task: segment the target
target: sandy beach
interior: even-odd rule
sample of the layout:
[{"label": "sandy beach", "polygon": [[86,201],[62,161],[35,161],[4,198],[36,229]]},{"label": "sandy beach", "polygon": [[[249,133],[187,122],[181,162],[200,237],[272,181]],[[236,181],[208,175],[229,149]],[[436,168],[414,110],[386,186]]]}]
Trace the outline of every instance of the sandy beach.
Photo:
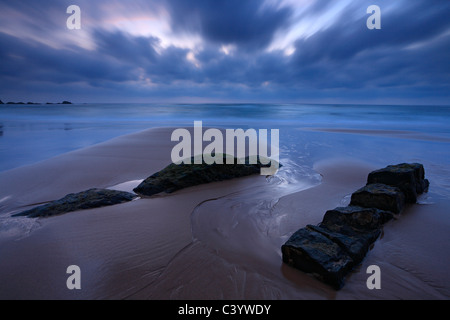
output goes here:
[{"label": "sandy beach", "polygon": [[[322,180],[318,183],[305,185],[295,192],[277,191],[280,186],[263,176],[258,175],[188,188],[168,195],[136,200],[114,206],[75,212],[49,218],[35,219],[21,218],[1,219],[7,225],[0,234],[0,299],[335,299],[450,299],[450,274],[446,271],[450,261],[449,216],[450,201],[434,191],[432,180],[429,193],[422,196],[419,203],[411,206],[395,220],[386,224],[382,234],[364,260],[347,278],[345,286],[338,291],[301,272],[282,263],[280,247],[297,229],[320,222],[326,210],[348,204],[350,194],[365,184],[368,173],[379,167],[356,158],[336,158],[331,155],[315,163],[313,169]],[[69,193],[82,191],[93,187],[110,188],[131,181],[139,181],[160,170],[170,163],[170,151],[174,144],[170,139],[173,128],[156,128],[124,136],[31,165],[0,173],[0,213],[14,214],[37,204],[58,199]],[[381,290],[369,290],[366,285],[368,265],[378,265],[381,270]],[[81,270],[81,290],[68,290],[66,268],[77,264]],[[347,134],[368,134],[348,130]]]}]

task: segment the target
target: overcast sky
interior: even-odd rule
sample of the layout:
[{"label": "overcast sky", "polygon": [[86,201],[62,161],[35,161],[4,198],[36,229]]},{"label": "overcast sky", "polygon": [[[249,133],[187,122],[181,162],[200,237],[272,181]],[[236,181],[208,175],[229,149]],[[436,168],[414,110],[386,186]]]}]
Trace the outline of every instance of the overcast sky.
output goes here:
[{"label": "overcast sky", "polygon": [[[55,101],[70,100],[76,102],[286,102],[347,103],[450,104],[450,1],[446,0],[188,0],[23,0],[10,1],[0,0],[0,99],[4,101]],[[66,27],[67,7],[73,3],[81,8],[81,30],[71,30]],[[370,15],[366,11],[371,4],[381,7],[381,30],[369,30],[365,24]]]}]

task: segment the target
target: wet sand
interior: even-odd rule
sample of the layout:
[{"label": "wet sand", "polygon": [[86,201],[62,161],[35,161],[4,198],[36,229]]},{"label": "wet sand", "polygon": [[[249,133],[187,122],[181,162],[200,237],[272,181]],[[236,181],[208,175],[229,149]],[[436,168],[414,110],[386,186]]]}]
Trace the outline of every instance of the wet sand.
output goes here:
[{"label": "wet sand", "polygon": [[[411,205],[397,220],[389,222],[362,264],[347,277],[345,287],[338,292],[309,276],[282,263],[280,246],[300,227],[320,222],[326,210],[348,203],[350,193],[365,184],[367,175],[376,166],[354,159],[325,158],[315,164],[314,170],[322,175],[322,183],[303,187],[301,191],[271,197],[267,178],[259,175],[189,188],[170,195],[136,200],[125,204],[71,213],[55,217],[34,220],[26,235],[12,232],[0,234],[0,299],[450,299],[450,276],[446,271],[450,258],[448,201],[431,192],[426,196],[435,199],[432,203]],[[170,152],[174,143],[170,142],[171,128],[149,130],[121,137],[29,166],[0,173],[0,214],[17,213],[30,205],[60,198],[68,193],[81,191],[93,187],[105,188],[144,178],[170,164]],[[368,290],[366,268],[373,263],[381,267],[382,290]],[[81,290],[68,290],[66,268],[77,264],[81,270]]]}]

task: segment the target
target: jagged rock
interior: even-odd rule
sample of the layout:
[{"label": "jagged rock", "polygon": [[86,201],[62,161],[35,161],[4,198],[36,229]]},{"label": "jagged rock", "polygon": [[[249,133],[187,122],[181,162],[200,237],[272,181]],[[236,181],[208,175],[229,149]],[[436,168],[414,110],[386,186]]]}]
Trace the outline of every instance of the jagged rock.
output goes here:
[{"label": "jagged rock", "polygon": [[120,191],[105,189],[97,189],[93,188],[82,192],[69,194],[60,199],[38,207],[13,215],[14,216],[26,216],[31,218],[42,217],[46,217],[75,211],[114,205],[130,201],[137,197],[136,195],[131,193]]},{"label": "jagged rock", "polygon": [[223,164],[216,164],[218,163],[208,164],[204,163],[200,164],[193,164],[193,156],[190,164],[171,164],[160,171],[152,175],[146,179],[137,187],[133,191],[142,196],[151,196],[155,194],[163,192],[170,193],[188,187],[212,182],[226,180],[260,173],[260,169],[265,166],[258,160],[256,164],[249,164],[247,158],[244,164],[238,164],[236,158],[234,158],[234,164],[226,164],[226,159],[227,155],[223,155]]},{"label": "jagged rock", "polygon": [[404,194],[407,203],[416,203],[418,195],[427,191],[429,186],[429,181],[425,177],[425,171],[423,165],[418,163],[414,163],[410,164],[406,163],[395,165],[391,165],[379,170],[374,171],[369,174],[367,184],[381,183],[399,188]]},{"label": "jagged rock", "polygon": [[404,206],[405,202],[405,197],[403,193],[399,188],[379,183],[369,184],[358,190],[352,194],[350,206],[359,206],[369,208],[375,208],[387,211],[390,211],[397,214],[401,212]]},{"label": "jagged rock", "polygon": [[354,264],[353,259],[336,243],[331,240],[323,234],[309,228],[302,228],[293,234],[287,242],[281,248],[284,262],[294,267],[307,273],[313,274],[315,277],[339,290],[343,285],[345,275],[350,271]]}]

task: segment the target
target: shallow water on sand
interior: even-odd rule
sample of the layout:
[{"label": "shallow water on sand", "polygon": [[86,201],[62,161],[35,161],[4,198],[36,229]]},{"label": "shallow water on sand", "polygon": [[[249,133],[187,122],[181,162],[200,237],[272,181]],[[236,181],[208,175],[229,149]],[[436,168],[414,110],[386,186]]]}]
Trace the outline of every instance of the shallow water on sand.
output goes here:
[{"label": "shallow water on sand", "polygon": [[[114,137],[152,127],[169,126],[192,126],[194,121],[203,121],[203,127],[270,129],[280,129],[280,161],[283,166],[275,176],[268,178],[267,185],[226,198],[232,206],[247,206],[250,219],[266,233],[270,233],[271,224],[279,218],[270,216],[271,209],[280,197],[320,184],[320,175],[313,169],[316,162],[327,158],[358,159],[378,167],[405,162],[421,162],[424,166],[435,197],[450,198],[450,107],[410,106],[294,105],[262,105],[258,104],[242,105],[103,105],[16,106],[0,106],[1,133],[0,140],[0,172],[47,159],[53,156],[101,142]],[[31,232],[36,224],[23,218],[10,219],[10,212],[3,210],[0,198],[0,236],[9,236]],[[228,235],[239,222],[240,217],[222,224],[230,229],[221,232]],[[208,230],[197,224],[210,223],[198,221],[194,213],[194,238],[202,235],[195,230]],[[117,187],[131,191],[135,182],[124,182]],[[0,185],[0,197],[8,197],[6,182]],[[437,200],[430,197],[422,201],[431,203]]]},{"label": "shallow water on sand", "polygon": [[[0,172],[47,159],[54,156],[102,142],[115,137],[153,127],[172,127],[193,126],[193,121],[203,121],[203,127],[268,129],[273,128],[280,129],[280,145],[289,151],[293,147],[292,143],[299,145],[296,141],[287,138],[295,128],[310,128],[365,130],[366,136],[377,131],[387,137],[403,132],[403,139],[426,139],[430,142],[450,142],[450,107],[434,106],[388,106],[278,104],[182,104],[172,105],[150,104],[83,104],[76,105],[0,105]],[[368,149],[359,141],[357,145],[351,145],[353,150],[364,152]],[[326,139],[325,143],[328,147],[338,141]],[[438,151],[441,146],[430,144],[432,151]],[[313,140],[304,147],[312,147],[319,142]],[[335,134],[336,138],[342,137],[339,133],[346,133],[341,131]],[[311,133],[308,138],[315,138]]]}]

